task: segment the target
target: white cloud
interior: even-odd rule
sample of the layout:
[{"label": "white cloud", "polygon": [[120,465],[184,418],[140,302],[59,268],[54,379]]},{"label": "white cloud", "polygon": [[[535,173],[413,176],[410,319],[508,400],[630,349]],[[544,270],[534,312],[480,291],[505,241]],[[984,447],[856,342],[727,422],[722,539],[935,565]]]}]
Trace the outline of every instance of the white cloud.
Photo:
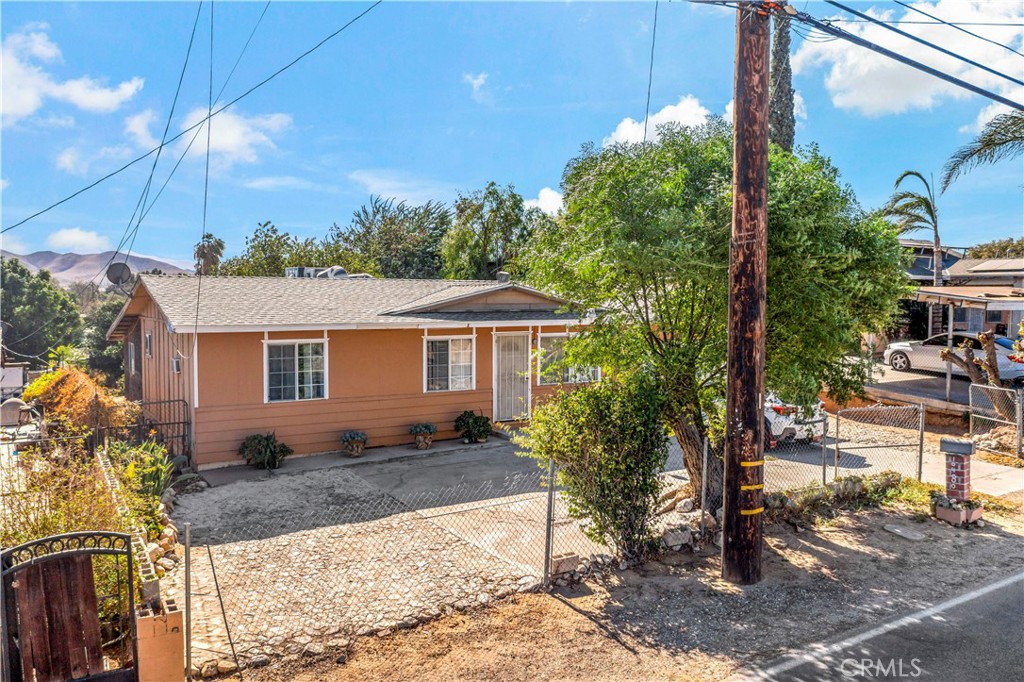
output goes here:
[{"label": "white cloud", "polygon": [[57,157],[55,162],[56,168],[73,175],[82,176],[87,175],[93,163],[109,159],[122,160],[131,155],[131,148],[121,145],[103,147],[94,153],[86,154],[74,146],[64,149]]},{"label": "white cloud", "polygon": [[139,113],[129,116],[125,118],[124,132],[131,140],[137,146],[143,149],[148,150],[155,148],[160,144],[159,140],[153,136],[149,129],[151,124],[156,118],[155,112],[151,109],[147,109]]},{"label": "white cloud", "polygon": [[0,235],[0,248],[6,251],[21,255],[26,254],[30,252],[28,245],[15,235],[10,233]]},{"label": "white cloud", "polygon": [[95,253],[110,250],[110,243],[107,237],[93,231],[88,231],[77,227],[73,228],[66,228],[55,231],[48,236],[46,242],[48,246],[54,249],[80,253]]},{"label": "white cloud", "polygon": [[9,181],[6,179],[0,178],[0,191],[4,190],[5,189],[9,186]]},{"label": "white cloud", "polygon": [[[819,68],[825,70],[824,83],[834,106],[872,117],[901,113],[917,109],[930,109],[946,101],[967,99],[974,96],[965,90],[867,49],[853,46],[842,40],[824,42],[803,41],[793,58],[794,73],[806,74]],[[996,76],[893,33],[880,26],[867,23],[842,23],[845,29],[868,40],[979,86],[1018,101],[1024,101],[1024,89]],[[940,0],[933,3],[915,3],[916,6],[949,22],[995,22],[1002,25],[985,27],[985,36],[995,41],[1020,48],[1024,43],[1024,7],[1018,2],[999,3],[982,0]],[[1021,77],[1020,58],[1004,48],[987,43],[942,24],[901,24],[902,30],[1002,72]],[[869,8],[864,11],[872,16],[892,21],[905,18],[921,19],[920,15],[907,11],[902,14]]]},{"label": "white cloud", "polygon": [[799,91],[794,91],[794,117],[798,120],[807,120],[807,112],[806,103],[802,95]]},{"label": "white cloud", "polygon": [[328,192],[333,190],[330,187],[301,178],[293,176],[267,176],[249,179],[243,182],[243,186],[249,189],[271,191],[292,189],[297,190],[324,191]]},{"label": "white cloud", "polygon": [[559,192],[549,187],[545,187],[540,190],[537,199],[529,199],[524,202],[525,206],[539,208],[546,213],[550,215],[556,215],[563,205],[563,195]]},{"label": "white cloud", "polygon": [[[709,110],[702,106],[697,98],[691,95],[685,95],[675,104],[666,106],[649,117],[648,123],[647,136],[648,141],[658,140],[657,126],[672,123],[690,126],[703,124],[710,114]],[[604,138],[602,146],[609,146],[616,143],[635,143],[644,141],[644,122],[627,117],[620,122],[609,136]]]},{"label": "white cloud", "polygon": [[59,47],[48,37],[46,24],[30,24],[7,36],[2,46],[3,77],[2,82],[3,124],[11,124],[30,116],[42,107],[46,99],[63,101],[85,111],[107,113],[114,111],[143,88],[144,79],[136,77],[109,88],[104,81],[87,76],[62,81],[45,70],[43,64],[59,63],[62,59]]},{"label": "white cloud", "polygon": [[400,171],[384,169],[361,169],[349,173],[348,178],[362,186],[365,191],[372,195],[403,200],[413,204],[422,204],[428,201],[446,201],[454,194],[453,187],[438,182],[414,177]]},{"label": "white cloud", "polygon": [[471,96],[474,101],[480,104],[493,104],[493,97],[490,91],[485,87],[489,76],[485,71],[478,74],[466,73],[462,76],[462,81],[470,86],[472,90]]},{"label": "white cloud", "polygon": [[[277,148],[270,136],[288,129],[292,124],[292,116],[282,113],[252,116],[226,111],[213,117],[210,132],[210,151],[213,161],[223,168],[228,168],[237,163],[257,163],[260,150],[272,150]],[[187,129],[204,119],[207,115],[207,109],[196,108],[189,112],[181,126],[182,130]],[[204,156],[206,152],[206,134],[203,130],[189,152],[194,156]],[[186,147],[191,136],[187,134],[177,143],[182,150]]]},{"label": "white cloud", "polygon": [[735,100],[731,98],[724,108],[723,118],[732,125],[734,117]]}]

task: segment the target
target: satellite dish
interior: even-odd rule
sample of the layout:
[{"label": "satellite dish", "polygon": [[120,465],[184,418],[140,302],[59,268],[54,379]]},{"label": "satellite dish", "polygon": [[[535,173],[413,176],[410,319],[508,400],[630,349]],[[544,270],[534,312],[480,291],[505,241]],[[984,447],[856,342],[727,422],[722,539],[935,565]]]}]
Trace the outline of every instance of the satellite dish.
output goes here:
[{"label": "satellite dish", "polygon": [[128,282],[132,280],[132,274],[128,265],[124,262],[113,262],[108,267],[106,271],[106,278],[115,286],[120,287]]}]

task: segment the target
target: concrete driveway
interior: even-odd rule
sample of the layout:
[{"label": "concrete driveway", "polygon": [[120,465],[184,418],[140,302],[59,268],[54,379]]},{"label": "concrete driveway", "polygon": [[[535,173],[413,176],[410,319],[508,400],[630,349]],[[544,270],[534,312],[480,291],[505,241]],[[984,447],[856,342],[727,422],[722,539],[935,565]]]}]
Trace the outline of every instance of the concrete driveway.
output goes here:
[{"label": "concrete driveway", "polygon": [[[878,362],[874,369],[874,380],[865,386],[869,393],[882,397],[893,397],[911,402],[918,398],[942,402],[946,402],[945,389],[946,382],[944,374],[913,370],[909,371],[899,371]],[[954,374],[952,378],[950,398],[948,402],[963,406],[969,406],[969,391],[970,381],[965,377]]]}]

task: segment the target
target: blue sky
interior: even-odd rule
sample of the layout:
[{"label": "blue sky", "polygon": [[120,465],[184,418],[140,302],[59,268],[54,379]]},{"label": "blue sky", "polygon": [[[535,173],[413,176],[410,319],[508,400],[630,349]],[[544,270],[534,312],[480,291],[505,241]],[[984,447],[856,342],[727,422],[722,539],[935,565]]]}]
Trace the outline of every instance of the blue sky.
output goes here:
[{"label": "blue sky", "polygon": [[[417,201],[454,199],[457,191],[480,188],[489,180],[514,184],[523,195],[550,210],[557,208],[560,173],[582,144],[636,138],[644,117],[654,3],[384,3],[338,38],[214,120],[207,225],[236,254],[257,222],[268,220],[299,236],[322,236],[333,222],[343,224],[372,193]],[[4,227],[59,199],[156,145],[166,123],[197,7],[196,3],[22,3],[2,3],[4,109],[0,159]],[[833,160],[866,208],[884,202],[898,173],[907,167],[938,175],[945,158],[995,112],[988,102],[842,42],[806,42],[794,35],[795,85],[802,99],[797,144],[817,143]],[[724,114],[732,98],[734,19],[730,11],[675,1],[660,5],[650,121],[696,122],[709,113]],[[3,236],[7,250],[98,251],[119,243],[152,167],[149,158],[98,187]],[[955,184],[940,200],[943,241],[958,246],[1024,233],[1024,165],[1019,159],[976,171]],[[366,3],[278,3],[271,6],[221,98],[232,99],[365,9]],[[205,130],[140,227],[134,252],[186,261],[202,230]],[[218,91],[264,6],[263,1],[214,4],[214,83]],[[949,20],[1017,23],[1016,27],[972,27],[974,31],[1022,49],[1022,3],[944,1],[917,5]],[[206,111],[209,70],[209,12],[206,4],[170,131],[175,134]],[[924,36],[1022,78],[1024,58],[943,27],[904,26]],[[846,24],[876,40],[1023,101],[1021,89],[875,29]],[[183,150],[178,144],[167,147],[157,168],[152,198]],[[890,2],[856,3],[888,18],[902,18],[907,11]],[[836,16],[826,5],[809,2],[805,10],[818,17]]]}]

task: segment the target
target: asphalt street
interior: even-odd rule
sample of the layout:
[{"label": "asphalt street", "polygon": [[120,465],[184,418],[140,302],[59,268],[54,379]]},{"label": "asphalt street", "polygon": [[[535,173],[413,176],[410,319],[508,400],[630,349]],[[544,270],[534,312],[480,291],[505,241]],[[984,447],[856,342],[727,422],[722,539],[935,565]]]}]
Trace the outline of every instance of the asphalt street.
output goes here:
[{"label": "asphalt street", "polygon": [[864,630],[847,633],[827,642],[813,644],[760,668],[735,676],[734,681],[819,682],[839,680],[917,680],[931,682],[1010,682],[1024,680],[1024,573],[1020,573],[941,602],[919,612]]}]

